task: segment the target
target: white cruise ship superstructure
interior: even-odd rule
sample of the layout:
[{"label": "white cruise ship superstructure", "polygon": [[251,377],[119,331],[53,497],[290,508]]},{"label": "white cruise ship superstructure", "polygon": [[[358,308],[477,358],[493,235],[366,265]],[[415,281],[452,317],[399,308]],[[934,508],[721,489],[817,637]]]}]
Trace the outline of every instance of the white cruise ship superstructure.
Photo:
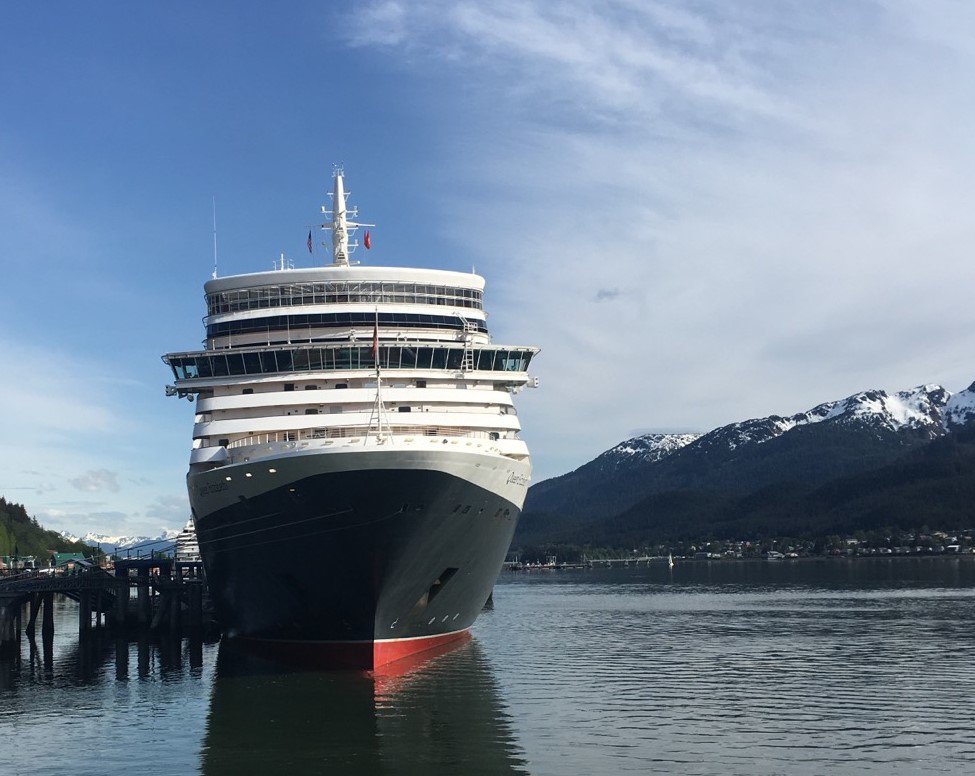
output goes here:
[{"label": "white cruise ship superstructure", "polygon": [[[530,478],[531,464],[511,396],[532,382],[527,371],[536,348],[492,343],[483,306],[484,279],[474,273],[357,265],[349,261],[356,214],[347,208],[342,171],[336,170],[328,230],[332,233],[332,261],[328,266],[293,270],[282,260],[273,271],[212,279],[206,283],[206,349],[165,355],[176,380],[167,392],[196,400],[195,419],[187,482],[200,547],[218,614],[227,633],[272,647],[296,647],[361,665],[376,666],[464,634],[487,598],[509,545]],[[256,570],[273,557],[278,571]]]}]

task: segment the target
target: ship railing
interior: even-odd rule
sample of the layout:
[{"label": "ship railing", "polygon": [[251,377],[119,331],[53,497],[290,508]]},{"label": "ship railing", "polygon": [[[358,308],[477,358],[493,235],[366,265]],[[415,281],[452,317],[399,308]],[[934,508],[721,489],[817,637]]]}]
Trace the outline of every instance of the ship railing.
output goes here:
[{"label": "ship railing", "polygon": [[[225,446],[230,450],[268,444],[331,439],[360,438],[366,435],[370,429],[364,426],[355,427],[323,428],[295,431],[283,431],[252,435],[234,440]],[[393,425],[390,430],[394,437],[443,437],[494,440],[499,439],[499,433],[463,427],[427,426],[397,426]]]}]

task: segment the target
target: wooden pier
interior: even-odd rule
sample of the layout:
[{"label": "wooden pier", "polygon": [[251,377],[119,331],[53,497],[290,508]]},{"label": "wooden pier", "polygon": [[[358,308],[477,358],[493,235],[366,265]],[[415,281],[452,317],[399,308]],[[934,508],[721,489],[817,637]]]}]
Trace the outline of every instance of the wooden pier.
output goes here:
[{"label": "wooden pier", "polygon": [[163,633],[197,635],[208,625],[205,582],[201,563],[176,563],[170,558],[117,559],[112,572],[86,564],[54,571],[31,570],[0,578],[0,652],[18,650],[23,633],[33,642],[39,618],[44,641],[52,640],[54,631],[53,605],[56,593],[78,602],[78,635],[83,639],[94,628],[108,627],[118,632],[133,628],[156,634]]}]

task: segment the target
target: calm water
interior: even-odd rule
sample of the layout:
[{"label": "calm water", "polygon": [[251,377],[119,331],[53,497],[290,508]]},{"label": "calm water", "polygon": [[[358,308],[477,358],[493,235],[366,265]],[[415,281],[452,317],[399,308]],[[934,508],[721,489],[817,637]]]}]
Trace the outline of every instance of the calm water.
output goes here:
[{"label": "calm water", "polygon": [[106,774],[132,763],[165,774],[348,774],[609,774],[618,772],[711,774],[975,772],[975,558],[805,562],[701,563],[633,569],[505,574],[495,590],[495,607],[479,618],[472,641],[397,677],[376,677],[353,673],[284,672],[217,643],[195,650],[94,639],[91,650],[77,648],[74,603],[61,603],[53,659],[49,667],[24,644],[20,660],[0,662],[0,772],[7,774]]}]

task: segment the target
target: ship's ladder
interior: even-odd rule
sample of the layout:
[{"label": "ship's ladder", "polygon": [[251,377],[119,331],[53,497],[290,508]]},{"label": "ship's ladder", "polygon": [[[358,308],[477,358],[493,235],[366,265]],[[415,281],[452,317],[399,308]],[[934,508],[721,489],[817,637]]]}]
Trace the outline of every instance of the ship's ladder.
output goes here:
[{"label": "ship's ladder", "polygon": [[473,322],[465,318],[461,318],[464,329],[464,341],[465,345],[462,358],[461,371],[466,372],[473,371],[474,367],[474,351],[472,347],[474,336],[478,331],[477,325]]}]

